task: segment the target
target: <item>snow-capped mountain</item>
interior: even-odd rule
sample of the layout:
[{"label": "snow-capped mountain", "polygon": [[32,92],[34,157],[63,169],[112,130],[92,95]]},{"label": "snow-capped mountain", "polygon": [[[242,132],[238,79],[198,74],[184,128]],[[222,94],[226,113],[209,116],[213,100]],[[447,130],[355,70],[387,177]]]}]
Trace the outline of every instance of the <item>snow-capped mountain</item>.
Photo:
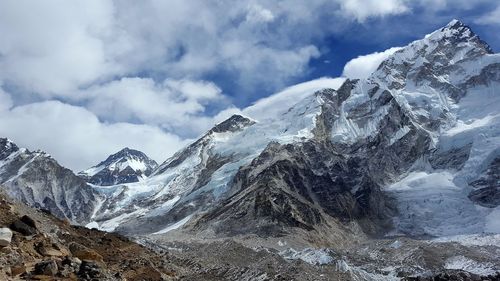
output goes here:
[{"label": "snow-capped mountain", "polygon": [[87,223],[101,199],[97,191],[92,188],[84,181],[75,175],[72,171],[61,166],[48,154],[42,151],[30,151],[24,148],[19,148],[16,144],[5,138],[0,138],[0,183],[8,195],[29,205],[38,208],[45,209],[49,211],[60,218],[66,218],[75,223]]},{"label": "snow-capped mountain", "polygon": [[441,236],[477,233],[499,233],[498,167],[500,144],[500,96],[497,90],[500,85],[500,55],[494,54],[489,46],[461,22],[454,20],[446,26],[399,50],[382,62],[378,69],[367,79],[345,81],[340,88],[311,91],[289,108],[277,108],[271,112],[268,104],[259,111],[259,104],[254,105],[242,115],[235,115],[221,123],[153,170],[153,165],[133,152],[120,152],[81,174],[91,183],[97,199],[90,220],[93,227],[132,234],[163,233],[186,224],[188,229],[226,236],[243,233],[274,235],[295,228],[310,230],[326,228],[340,232],[356,232],[358,228],[369,234],[400,234]]},{"label": "snow-capped mountain", "polygon": [[151,174],[154,169],[159,165],[156,162],[140,151],[128,148],[125,148],[110,156],[105,160],[94,166],[86,170],[79,172],[78,175],[90,183],[95,185],[106,186],[127,183],[137,182],[144,179]]},{"label": "snow-capped mountain", "polygon": [[461,22],[454,20],[446,26],[403,48],[384,61],[368,79],[346,81],[338,90],[330,89],[314,92],[285,111],[266,112],[265,119],[258,115],[234,116],[224,122],[240,124],[233,130],[217,130],[217,126],[197,141],[172,157],[155,170],[151,177],[140,183],[114,186],[106,189],[107,199],[95,216],[95,223],[103,228],[132,233],[160,233],[165,226],[191,220],[197,230],[209,228],[217,232],[229,234],[239,232],[276,233],[287,227],[314,228],[331,221],[354,221],[368,233],[384,231],[393,224],[395,233],[446,235],[496,231],[497,204],[483,203],[485,194],[497,193],[497,187],[471,184],[485,177],[498,155],[499,96],[497,90],[500,74],[500,56],[492,53],[491,48]]},{"label": "snow-capped mountain", "polygon": [[[500,57],[467,26],[454,19],[448,25],[399,50],[382,62],[376,71],[367,79],[347,80],[338,88],[308,89],[294,95],[302,99],[277,103],[282,97],[255,104],[215,126],[201,137],[159,165],[138,151],[125,149],[80,174],[89,184],[66,169],[45,153],[20,149],[7,139],[0,139],[0,180],[9,195],[35,207],[46,208],[55,214],[80,224],[139,237],[146,244],[156,241],[155,247],[169,239],[220,240],[210,238],[226,238],[248,244],[253,248],[269,248],[258,253],[259,261],[276,255],[272,249],[280,249],[279,255],[289,259],[302,259],[304,254],[311,255],[325,263],[336,261],[335,271],[350,275],[345,280],[400,280],[399,276],[429,275],[444,269],[462,269],[484,275],[493,273],[499,269],[500,200]],[[283,248],[288,242],[309,247],[330,247],[333,251],[307,248],[302,251]],[[210,259],[213,252],[201,253],[196,243],[193,256]],[[240,252],[224,241],[222,246],[231,248],[231,257]],[[219,269],[219,253],[214,255]]]}]

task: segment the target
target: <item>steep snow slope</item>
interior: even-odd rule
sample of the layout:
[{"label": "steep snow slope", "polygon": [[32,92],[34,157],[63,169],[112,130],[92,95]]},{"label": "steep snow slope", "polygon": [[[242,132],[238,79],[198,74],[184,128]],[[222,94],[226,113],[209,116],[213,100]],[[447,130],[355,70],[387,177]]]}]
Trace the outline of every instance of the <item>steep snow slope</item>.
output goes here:
[{"label": "steep snow slope", "polygon": [[158,164],[143,153],[139,151],[127,148],[125,148],[110,156],[105,160],[94,166],[77,174],[91,184],[107,186],[125,183],[136,182],[144,179],[151,174]]},{"label": "steep snow slope", "polygon": [[[396,219],[399,230],[411,234],[450,235],[492,232],[492,220],[488,217],[497,212],[495,208],[498,204],[486,208],[472,202],[468,196],[471,191],[470,184],[478,178],[499,155],[500,141],[500,95],[498,91],[500,70],[500,55],[491,53],[489,46],[480,40],[468,27],[457,21],[453,21],[444,28],[429,35],[423,40],[411,44],[383,63],[379,69],[372,75],[372,80],[379,81],[383,78],[395,84],[393,92],[398,100],[433,137],[433,151],[424,155],[422,161],[417,163],[410,174],[386,189],[398,198],[401,215]],[[488,188],[497,188],[498,182]],[[492,191],[491,196],[498,194]],[[496,174],[500,173],[497,167]]]}]

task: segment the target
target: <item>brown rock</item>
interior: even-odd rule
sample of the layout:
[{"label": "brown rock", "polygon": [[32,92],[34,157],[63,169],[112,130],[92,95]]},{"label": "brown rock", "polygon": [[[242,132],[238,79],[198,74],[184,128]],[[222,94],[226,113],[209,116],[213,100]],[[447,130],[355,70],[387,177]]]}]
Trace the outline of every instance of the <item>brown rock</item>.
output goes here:
[{"label": "brown rock", "polygon": [[102,267],[97,263],[90,261],[83,261],[81,265],[79,270],[78,275],[81,279],[97,279],[103,276],[104,275]]},{"label": "brown rock", "polygon": [[55,280],[53,276],[45,275],[34,275],[28,280],[32,280],[49,281],[53,281]]},{"label": "brown rock", "polygon": [[81,260],[83,260],[98,261],[103,262],[103,257],[93,249],[90,249],[82,245],[75,242],[71,242],[69,246],[69,249],[73,255]]},{"label": "brown rock", "polygon": [[132,281],[148,280],[155,281],[159,281],[163,280],[162,276],[160,272],[154,268],[150,267],[141,267],[141,268],[134,270],[136,271],[131,271],[126,274],[126,279]]},{"label": "brown rock", "polygon": [[66,253],[65,253],[59,249],[58,245],[48,243],[47,241],[43,241],[36,244],[35,248],[38,253],[44,256],[48,256],[61,257],[68,255],[67,251]]},{"label": "brown rock", "polygon": [[71,225],[71,221],[70,223],[69,219],[66,218],[63,220],[62,221],[65,226],[70,226]]},{"label": "brown rock", "polygon": [[17,276],[22,274],[26,272],[26,268],[24,264],[17,264],[19,265],[11,266],[10,271],[11,269],[11,276]]}]

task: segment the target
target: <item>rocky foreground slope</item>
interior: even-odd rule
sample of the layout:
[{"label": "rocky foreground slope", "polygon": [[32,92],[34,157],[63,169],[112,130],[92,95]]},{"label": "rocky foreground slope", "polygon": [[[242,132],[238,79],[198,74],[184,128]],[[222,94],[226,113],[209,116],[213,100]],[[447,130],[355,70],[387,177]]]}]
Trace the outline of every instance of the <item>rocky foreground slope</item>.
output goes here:
[{"label": "rocky foreground slope", "polygon": [[35,210],[21,204],[13,202],[0,193],[0,280],[7,280],[21,279],[32,280],[169,280],[177,277],[182,271],[162,255],[139,245],[120,235],[70,225],[69,221],[60,220],[49,214]]},{"label": "rocky foreground slope", "polygon": [[[363,244],[354,252],[340,250],[307,248],[299,251],[290,248],[285,242],[275,243],[268,241],[255,248],[256,241],[249,237],[244,240],[226,240],[196,241],[179,240],[154,243],[150,240],[138,239],[142,246],[121,235],[70,225],[68,221],[57,219],[51,215],[14,202],[0,194],[0,280],[197,280],[346,280],[440,280],[499,280],[500,276],[487,267],[500,264],[498,258],[488,259],[487,255],[498,257],[499,249],[483,241],[483,246],[467,247],[456,243],[438,242],[431,243],[403,238],[396,240],[384,239],[375,243]],[[407,266],[420,266],[421,262],[442,272],[443,265],[451,268],[436,275],[441,279],[403,277],[409,273],[400,272],[400,277],[388,275],[392,265],[405,262]],[[359,265],[367,265],[367,258],[376,273],[369,273]],[[452,268],[464,264],[477,274]],[[281,249],[275,247],[279,244]]]}]

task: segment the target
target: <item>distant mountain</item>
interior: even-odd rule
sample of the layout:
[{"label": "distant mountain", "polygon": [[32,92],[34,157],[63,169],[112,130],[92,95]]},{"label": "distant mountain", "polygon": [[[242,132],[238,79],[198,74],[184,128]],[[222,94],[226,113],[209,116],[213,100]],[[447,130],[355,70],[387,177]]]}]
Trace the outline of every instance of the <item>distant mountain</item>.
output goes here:
[{"label": "distant mountain", "polygon": [[102,199],[98,191],[90,187],[87,183],[77,176],[70,170],[61,166],[48,154],[42,151],[30,151],[24,148],[19,148],[16,144],[5,138],[0,138],[0,181],[9,196],[36,208],[45,209],[49,211],[60,218],[66,218],[75,223],[88,223],[96,207]]},{"label": "distant mountain", "polygon": [[105,160],[94,166],[77,174],[91,184],[103,186],[109,186],[119,184],[137,182],[144,179],[152,173],[152,171],[159,165],[142,152],[128,148],[125,148],[110,156]]}]

